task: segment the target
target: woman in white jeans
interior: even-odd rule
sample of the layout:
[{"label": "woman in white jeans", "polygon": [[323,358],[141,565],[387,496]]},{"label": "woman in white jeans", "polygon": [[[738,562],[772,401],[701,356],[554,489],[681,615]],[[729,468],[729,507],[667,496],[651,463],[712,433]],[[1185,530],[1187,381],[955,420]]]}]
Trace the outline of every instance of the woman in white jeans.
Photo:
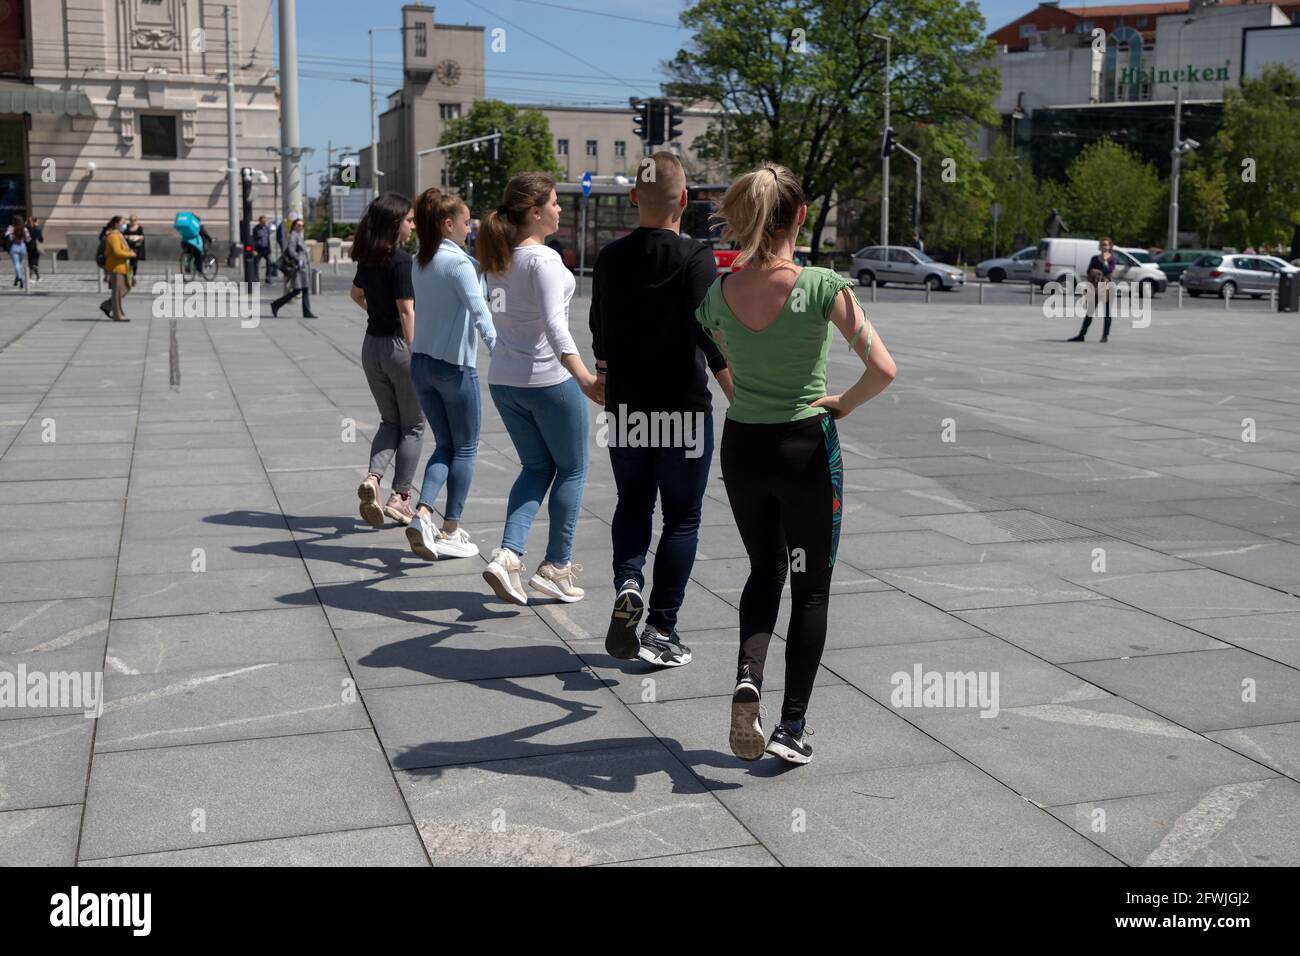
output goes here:
[{"label": "woman in white jeans", "polygon": [[489,372],[489,391],[518,454],[522,468],[509,494],[507,519],[501,544],[483,575],[500,599],[523,605],[529,600],[521,584],[525,543],[533,520],[548,490],[550,526],[545,558],[528,582],[534,590],[565,602],[579,601],[585,594],[576,582],[572,546],[588,462],[586,397],[603,403],[603,388],[583,361],[568,330],[568,308],[576,283],[557,252],[545,246],[545,238],[558,231],[560,210],[552,179],[541,173],[523,173],[510,180],[501,205],[485,217],[475,248],[488,281],[488,300],[498,335]]}]

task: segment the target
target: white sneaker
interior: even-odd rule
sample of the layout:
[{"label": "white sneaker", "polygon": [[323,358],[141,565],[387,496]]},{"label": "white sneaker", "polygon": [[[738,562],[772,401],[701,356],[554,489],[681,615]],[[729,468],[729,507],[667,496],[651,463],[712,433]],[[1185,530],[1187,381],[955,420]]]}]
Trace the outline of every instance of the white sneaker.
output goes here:
[{"label": "white sneaker", "polygon": [[572,562],[561,568],[545,560],[529,581],[529,586],[546,595],[568,603],[579,601],[585,596],[584,590],[576,585],[575,572],[583,569]]},{"label": "white sneaker", "polygon": [[434,528],[432,520],[426,520],[422,514],[418,513],[405,530],[407,539],[413,552],[418,556],[428,561],[435,561],[439,558],[438,543],[438,531]]},{"label": "white sneaker", "polygon": [[527,593],[524,591],[520,575],[525,569],[520,556],[506,548],[497,548],[492,553],[492,560],[483,572],[483,577],[500,599],[509,603],[524,605],[528,603]]},{"label": "white sneaker", "polygon": [[458,528],[454,531],[449,533],[437,531],[437,551],[440,557],[465,557],[478,556],[480,552],[477,545],[472,542],[468,533],[462,528]]}]

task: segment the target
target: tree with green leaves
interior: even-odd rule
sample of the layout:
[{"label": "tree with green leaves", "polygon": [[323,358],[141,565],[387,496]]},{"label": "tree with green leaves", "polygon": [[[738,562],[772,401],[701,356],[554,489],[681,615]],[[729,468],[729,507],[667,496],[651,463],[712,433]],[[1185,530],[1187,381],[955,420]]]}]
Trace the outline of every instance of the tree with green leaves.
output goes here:
[{"label": "tree with green leaves", "polygon": [[[917,122],[940,124],[959,120],[996,121],[991,105],[998,83],[992,44],[983,37],[985,23],[974,0],[696,0],[680,15],[683,26],[693,32],[692,44],[666,64],[671,78],[665,90],[672,99],[720,106],[722,114],[701,143],[707,156],[724,159],[732,176],[768,159],[791,168],[817,212],[810,229],[814,251],[820,251],[822,231],[839,197],[865,199],[865,185],[878,175],[886,45],[875,34],[891,36],[892,121],[900,127]],[[910,204],[891,205],[891,229],[910,229]]]},{"label": "tree with green leaves", "polygon": [[477,216],[499,204],[508,181],[516,174],[528,171],[543,171],[559,180],[563,175],[555,159],[548,119],[538,110],[522,110],[499,100],[476,101],[467,114],[448,123],[440,140],[443,145],[489,135],[496,129],[503,134],[499,160],[493,161],[489,142],[458,148],[447,152],[448,177],[453,189],[458,191],[471,207],[471,214]]},{"label": "tree with green leaves", "polygon": [[1200,161],[1195,153],[1185,162],[1180,180],[1180,208],[1187,213],[1185,220],[1180,220],[1180,225],[1195,229],[1201,245],[1213,248],[1215,234],[1227,220],[1229,211],[1228,196],[1228,178],[1221,166],[1212,161]]},{"label": "tree with green leaves", "polygon": [[1240,87],[1226,91],[1223,124],[1214,145],[1226,186],[1227,236],[1240,247],[1289,244],[1295,224],[1300,223],[1300,163],[1296,155],[1300,137],[1300,76],[1283,66],[1269,66],[1256,78],[1243,78]]},{"label": "tree with green leaves", "polygon": [[1074,233],[1113,236],[1117,245],[1145,244],[1154,238],[1162,222],[1168,191],[1154,167],[1124,147],[1108,140],[1097,140],[1086,146],[1067,169],[1062,215]]}]

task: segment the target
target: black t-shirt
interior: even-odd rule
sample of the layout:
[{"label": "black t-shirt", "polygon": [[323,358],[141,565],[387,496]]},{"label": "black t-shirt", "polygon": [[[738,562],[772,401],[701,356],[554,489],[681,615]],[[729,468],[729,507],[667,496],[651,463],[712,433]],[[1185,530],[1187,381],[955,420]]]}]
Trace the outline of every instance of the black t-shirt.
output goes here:
[{"label": "black t-shirt", "polygon": [[727,364],[716,344],[695,320],[695,311],[716,278],[716,263],[708,246],[669,230],[641,227],[609,244],[600,251],[594,270],[590,320],[595,358],[606,362],[606,409],[616,413],[620,405],[639,411],[711,411],[707,369],[716,372]]},{"label": "black t-shirt", "polygon": [[379,336],[392,336],[401,334],[401,325],[396,303],[400,299],[414,299],[412,280],[412,256],[403,250],[397,250],[380,266],[358,265],[353,285],[363,291],[366,299],[368,317],[366,333]]}]

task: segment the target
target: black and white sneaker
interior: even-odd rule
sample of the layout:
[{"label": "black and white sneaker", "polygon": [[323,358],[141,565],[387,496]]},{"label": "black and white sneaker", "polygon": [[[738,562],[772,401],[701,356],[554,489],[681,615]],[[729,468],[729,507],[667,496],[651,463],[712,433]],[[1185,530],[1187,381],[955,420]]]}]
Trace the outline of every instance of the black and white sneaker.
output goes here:
[{"label": "black and white sneaker", "polygon": [[638,631],[644,612],[644,604],[639,585],[633,580],[629,579],[623,583],[616,597],[606,637],[605,647],[608,654],[617,659],[628,660],[637,659],[640,646]]},{"label": "black and white sneaker", "polygon": [[764,751],[765,736],[762,728],[761,699],[759,686],[749,675],[747,668],[742,673],[733,692],[729,741],[733,753],[741,759],[751,761],[760,759]]},{"label": "black and white sneaker", "polygon": [[779,724],[766,748],[766,753],[779,757],[787,762],[800,765],[809,763],[813,754],[813,749],[807,738],[814,733],[805,723],[797,732],[792,732],[785,723]]},{"label": "black and white sneaker", "polygon": [[655,628],[647,626],[640,637],[640,648],[636,655],[642,660],[659,666],[675,667],[687,664],[692,660],[692,652],[681,641],[675,630],[665,636]]}]

